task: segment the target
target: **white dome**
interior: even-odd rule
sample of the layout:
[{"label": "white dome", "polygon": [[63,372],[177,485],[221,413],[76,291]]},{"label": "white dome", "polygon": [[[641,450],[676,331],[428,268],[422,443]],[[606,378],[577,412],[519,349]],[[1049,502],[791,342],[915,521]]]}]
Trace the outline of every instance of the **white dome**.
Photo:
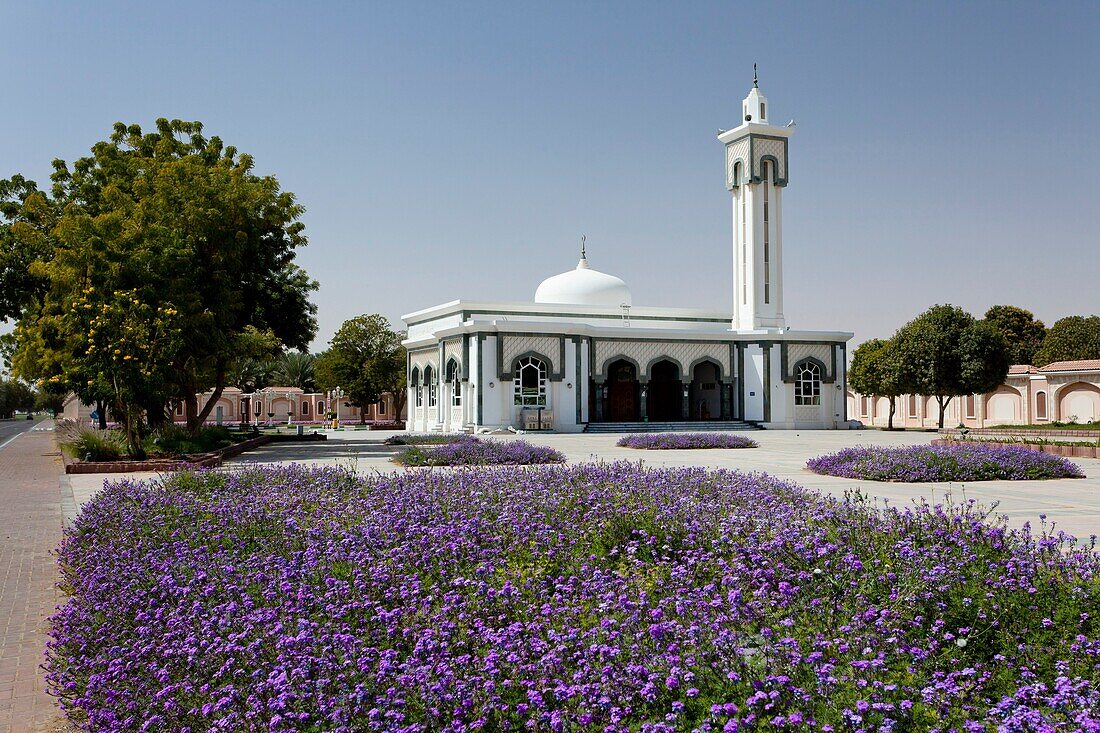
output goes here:
[{"label": "white dome", "polygon": [[574,270],[550,277],[542,282],[537,289],[535,296],[535,303],[560,304],[572,304],[610,306],[632,305],[631,291],[620,278],[588,268],[587,260],[583,256]]}]

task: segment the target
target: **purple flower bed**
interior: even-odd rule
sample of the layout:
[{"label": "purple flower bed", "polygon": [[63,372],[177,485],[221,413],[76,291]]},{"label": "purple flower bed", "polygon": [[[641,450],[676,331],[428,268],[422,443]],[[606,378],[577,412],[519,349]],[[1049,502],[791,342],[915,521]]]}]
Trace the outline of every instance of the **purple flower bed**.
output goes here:
[{"label": "purple flower bed", "polygon": [[645,731],[832,730],[836,731],[1093,730],[1100,728],[1100,555],[1066,536],[1010,531],[971,504],[876,511],[865,501],[832,499],[766,476],[688,469],[645,470],[632,463],[361,476],[339,470],[299,468],[177,474],[154,483],[109,483],[66,532],[59,560],[69,601],[53,617],[47,680],[72,721],[95,731]]},{"label": "purple flower bed", "polygon": [[533,445],[523,440],[503,441],[491,441],[463,435],[442,444],[413,445],[400,453],[392,460],[403,465],[416,467],[431,466],[510,465],[523,465],[561,463],[565,461],[564,455],[549,447]]},{"label": "purple flower bed", "polygon": [[746,436],[727,433],[705,433],[672,433],[638,434],[625,436],[616,443],[617,446],[641,449],[704,449],[715,448],[728,449],[757,447],[757,443]]},{"label": "purple flower bed", "polygon": [[1021,447],[980,443],[961,445],[929,445],[892,448],[861,446],[814,458],[807,462],[807,467],[817,473],[857,479],[903,482],[977,481],[988,480],[1029,480],[1085,477],[1077,465],[1061,457],[1029,450]]}]

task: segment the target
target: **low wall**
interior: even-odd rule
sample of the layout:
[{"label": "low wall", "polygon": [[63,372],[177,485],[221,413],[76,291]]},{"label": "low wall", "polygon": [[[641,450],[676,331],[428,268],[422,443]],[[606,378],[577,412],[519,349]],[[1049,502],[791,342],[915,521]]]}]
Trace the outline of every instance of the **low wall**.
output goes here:
[{"label": "low wall", "polygon": [[265,435],[243,441],[212,452],[189,456],[186,460],[174,459],[130,460],[87,462],[74,460],[64,457],[66,474],[122,473],[137,472],[163,472],[222,466],[223,461],[272,442],[293,442],[327,440],[327,436],[317,433],[302,435]]},{"label": "low wall", "polygon": [[[981,428],[968,429],[968,435],[974,435],[1000,437],[1063,438],[1086,438],[1095,441],[1100,440],[1100,431],[1094,430],[1048,429],[1033,430],[1029,429],[1014,429],[1009,427],[1001,429]],[[958,428],[945,428],[939,431],[943,436],[957,436],[962,434]]]},{"label": "low wall", "polygon": [[980,443],[993,443],[999,445],[1007,445],[1020,447],[1035,451],[1066,457],[1095,458],[1100,457],[1100,447],[1093,445],[1061,445],[1046,443],[1022,443],[1015,441],[993,441],[987,440],[975,441],[961,440],[950,438],[942,438],[931,441],[933,445],[960,445]]}]

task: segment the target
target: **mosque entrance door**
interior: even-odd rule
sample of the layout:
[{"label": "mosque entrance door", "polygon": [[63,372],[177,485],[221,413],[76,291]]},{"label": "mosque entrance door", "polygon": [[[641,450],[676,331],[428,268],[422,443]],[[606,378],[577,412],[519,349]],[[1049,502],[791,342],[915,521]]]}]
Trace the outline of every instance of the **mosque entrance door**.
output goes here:
[{"label": "mosque entrance door", "polygon": [[633,364],[624,360],[620,360],[610,364],[608,371],[608,399],[606,420],[612,422],[627,422],[639,420],[639,383],[637,379],[637,371]]},{"label": "mosque entrance door", "polygon": [[647,410],[649,421],[655,422],[678,421],[684,419],[683,410],[682,384],[678,365],[669,360],[661,360],[651,365],[647,394]]}]

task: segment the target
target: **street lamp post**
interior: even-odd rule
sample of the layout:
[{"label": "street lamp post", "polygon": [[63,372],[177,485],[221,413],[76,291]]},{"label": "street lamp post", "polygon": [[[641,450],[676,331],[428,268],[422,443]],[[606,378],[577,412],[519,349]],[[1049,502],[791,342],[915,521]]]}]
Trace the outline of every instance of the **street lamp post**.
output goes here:
[{"label": "street lamp post", "polygon": [[294,398],[295,396],[291,393],[287,393],[286,397],[288,401],[288,428],[292,425],[293,421],[294,405]]},{"label": "street lamp post", "polygon": [[332,427],[334,430],[339,428],[340,412],[340,401],[344,395],[343,390],[338,386],[329,392],[330,404],[333,408],[332,410],[333,418]]}]

